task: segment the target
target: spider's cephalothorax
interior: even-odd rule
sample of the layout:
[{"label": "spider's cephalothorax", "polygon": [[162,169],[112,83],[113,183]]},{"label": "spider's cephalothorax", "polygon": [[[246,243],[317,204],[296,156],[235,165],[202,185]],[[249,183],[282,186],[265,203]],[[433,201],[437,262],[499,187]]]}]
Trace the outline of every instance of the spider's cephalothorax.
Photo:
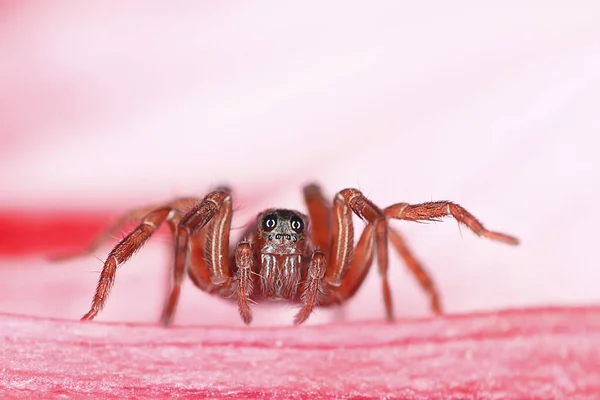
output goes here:
[{"label": "spider's cephalothorax", "polygon": [[[449,201],[438,201],[418,204],[396,203],[382,210],[356,189],[350,188],[339,191],[330,205],[317,185],[309,185],[304,188],[304,196],[308,210],[308,217],[296,211],[281,209],[270,209],[259,214],[257,220],[234,247],[228,246],[233,212],[231,191],[224,187],[214,190],[201,200],[182,198],[160,206],[138,209],[127,214],[93,244],[89,250],[93,251],[126,222],[132,219],[139,220],[139,225],[114,247],[106,259],[91,307],[83,319],[93,319],[103,307],[114,282],[117,267],[129,259],[152,235],[166,221],[174,235],[173,282],[162,314],[162,323],[167,326],[171,323],[179,297],[183,280],[187,274],[198,288],[206,292],[236,300],[242,320],[248,324],[252,321],[251,302],[264,299],[297,301],[302,305],[294,320],[296,324],[303,323],[317,306],[328,306],[343,303],[353,297],[360,287],[372,264],[376,247],[377,262],[386,313],[389,320],[393,320],[393,304],[388,279],[388,243],[392,246],[430,297],[431,310],[435,313],[441,313],[441,307],[435,286],[426,271],[412,255],[401,236],[389,223],[390,219],[414,221],[436,221],[445,216],[451,216],[478,235],[513,245],[519,243],[516,238],[499,232],[489,231],[472,215],[462,207]],[[361,218],[366,225],[355,245],[352,214]],[[187,208],[191,201],[194,205],[191,209]]]},{"label": "spider's cephalothorax", "polygon": [[306,217],[297,211],[282,209],[269,209],[260,214],[257,219],[256,245],[260,256],[260,264],[259,271],[260,283],[264,297],[273,300],[283,300],[296,298],[302,274],[306,272],[307,266],[304,260],[310,257],[311,245],[306,236],[307,223]]}]

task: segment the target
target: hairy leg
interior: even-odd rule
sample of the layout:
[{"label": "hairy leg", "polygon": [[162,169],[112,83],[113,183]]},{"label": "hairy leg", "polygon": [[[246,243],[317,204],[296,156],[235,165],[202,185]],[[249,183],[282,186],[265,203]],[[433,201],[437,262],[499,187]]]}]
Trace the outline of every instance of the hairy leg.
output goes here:
[{"label": "hairy leg", "polygon": [[336,304],[341,304],[354,296],[364,281],[371,267],[373,259],[374,237],[375,224],[367,224],[354,250],[354,255],[347,273],[341,285],[337,287],[328,286],[322,304],[324,306]]},{"label": "hairy leg", "polygon": [[94,239],[87,248],[80,253],[70,253],[54,255],[49,258],[53,261],[62,261],[74,258],[82,257],[94,253],[102,246],[108,242],[113,238],[124,228],[133,221],[138,221],[151,212],[161,208],[170,208],[178,210],[183,210],[188,206],[197,201],[192,198],[180,198],[165,204],[142,207],[133,209],[122,215],[117,219]]},{"label": "hairy leg", "polygon": [[326,281],[331,286],[340,286],[348,272],[352,255],[353,234],[352,225],[352,212],[368,223],[373,226],[377,249],[378,269],[381,280],[383,298],[388,320],[393,320],[394,316],[391,292],[388,279],[388,253],[387,222],[386,217],[382,210],[369,200],[357,189],[348,188],[341,191],[334,197],[334,233],[331,262],[327,272]]},{"label": "hairy leg", "polygon": [[114,282],[117,268],[131,257],[136,251],[140,249],[165,220],[171,220],[176,216],[177,210],[167,207],[152,211],[142,219],[140,225],[117,244],[109,254],[104,264],[90,310],[81,318],[85,320],[92,320],[104,306]]},{"label": "hairy leg", "polygon": [[494,240],[503,242],[512,245],[517,245],[519,242],[517,238],[503,233],[488,230],[476,218],[460,205],[447,201],[437,201],[411,205],[407,203],[400,203],[387,207],[384,211],[387,217],[396,219],[414,221],[437,221],[443,217],[450,216],[454,217],[456,221],[465,225],[476,234]]},{"label": "hairy leg", "polygon": [[332,211],[319,186],[312,184],[305,187],[303,191],[306,205],[307,205],[309,217],[311,222],[311,232],[313,241],[315,248],[327,253],[330,251],[332,235]]},{"label": "hairy leg", "polygon": [[[214,288],[214,286],[210,279],[209,269],[206,264],[205,256],[206,234],[206,230],[201,230],[197,234],[190,236],[189,263],[188,274],[193,283],[201,290],[210,293]],[[169,291],[171,288],[171,283],[169,278]]]},{"label": "hairy leg", "polygon": [[[356,246],[353,259],[347,275],[342,283],[339,287],[330,289],[321,305],[325,306],[336,304],[340,304],[348,300],[354,296],[364,281],[371,267],[373,258],[374,225],[367,225],[360,238]],[[410,252],[399,233],[392,228],[388,227],[389,238],[392,245],[419,283],[422,288],[426,291],[430,298],[431,309],[433,313],[438,314],[442,312],[438,293],[432,280],[428,273]]]},{"label": "hairy leg", "polygon": [[[229,190],[225,189],[218,189],[210,193],[197,205],[181,218],[175,233],[175,238],[173,276],[171,291],[168,297],[162,314],[161,321],[164,326],[168,326],[171,322],[180,296],[181,286],[185,275],[189,267],[188,261],[190,246],[190,238],[195,235],[218,214],[222,216],[228,213],[223,213],[222,208],[231,208],[231,195]],[[213,282],[216,277],[218,281],[224,282],[228,279],[221,280],[222,276],[229,273],[227,264],[219,264],[221,269],[215,270],[209,270],[210,277]]]},{"label": "hairy leg", "polygon": [[389,238],[391,243],[410,271],[417,280],[421,287],[428,295],[430,299],[430,308],[434,314],[442,314],[442,309],[437,290],[431,278],[425,269],[411,253],[406,245],[404,240],[400,234],[392,228],[388,227]]},{"label": "hairy leg", "polygon": [[342,196],[338,194],[334,197],[333,212],[332,242],[326,274],[326,282],[331,286],[336,287],[340,286],[348,271],[353,255],[354,229],[352,218],[352,211]]},{"label": "hairy leg", "polygon": [[229,265],[229,243],[232,217],[233,213],[231,196],[224,198],[219,209],[211,221],[207,224],[204,255],[211,282],[215,285],[222,285],[232,278]]}]

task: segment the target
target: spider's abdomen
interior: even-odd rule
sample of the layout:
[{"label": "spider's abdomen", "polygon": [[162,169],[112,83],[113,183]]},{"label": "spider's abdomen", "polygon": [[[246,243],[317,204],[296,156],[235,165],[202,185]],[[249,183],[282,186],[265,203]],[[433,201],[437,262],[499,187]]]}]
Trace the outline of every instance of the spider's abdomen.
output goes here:
[{"label": "spider's abdomen", "polygon": [[261,256],[260,283],[263,294],[267,299],[274,300],[283,300],[295,298],[298,289],[301,277],[302,255],[287,254],[285,255],[262,253]]}]

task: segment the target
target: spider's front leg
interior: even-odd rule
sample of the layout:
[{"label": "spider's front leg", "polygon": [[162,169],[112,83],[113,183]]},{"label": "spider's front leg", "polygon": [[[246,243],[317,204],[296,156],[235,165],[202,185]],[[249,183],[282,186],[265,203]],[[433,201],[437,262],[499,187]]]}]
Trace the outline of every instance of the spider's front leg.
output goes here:
[{"label": "spider's front leg", "polygon": [[[334,199],[333,209],[328,207],[319,187],[315,185],[310,185],[304,188],[305,197],[313,227],[313,239],[318,249],[312,258],[302,296],[303,307],[296,316],[295,323],[299,324],[306,320],[316,305],[327,306],[342,303],[354,295],[364,280],[372,264],[374,239],[382,250],[378,251],[383,290],[388,318],[392,315],[391,298],[387,276],[387,234],[384,213],[366,199],[367,209],[346,197],[346,191],[339,192]],[[353,248],[354,234],[352,219],[352,211],[368,222],[355,248]],[[328,258],[319,248],[330,252]],[[357,193],[362,196],[359,191],[352,189]]]},{"label": "spider's front leg", "polygon": [[[341,191],[334,197],[334,233],[330,268],[328,268],[325,280],[333,289],[335,296],[346,298],[352,296],[364,279],[371,263],[373,246],[372,240],[374,235],[377,252],[377,258],[387,319],[391,321],[394,317],[392,298],[388,278],[388,230],[386,217],[384,212],[362,194],[359,190],[350,188]],[[357,254],[353,257],[353,243],[352,212],[368,223],[357,245]]]},{"label": "spider's front leg", "polygon": [[200,267],[208,270],[208,275],[212,284],[216,286],[226,286],[230,284],[231,278],[228,262],[228,254],[229,234],[232,215],[232,198],[230,192],[227,188],[222,188],[209,193],[201,202],[182,217],[175,231],[173,277],[172,286],[162,314],[161,321],[164,326],[168,326],[171,322],[180,296],[181,286],[186,273],[189,267],[189,257],[191,238],[210,222],[209,231],[206,236],[206,249],[205,253],[206,263]]}]

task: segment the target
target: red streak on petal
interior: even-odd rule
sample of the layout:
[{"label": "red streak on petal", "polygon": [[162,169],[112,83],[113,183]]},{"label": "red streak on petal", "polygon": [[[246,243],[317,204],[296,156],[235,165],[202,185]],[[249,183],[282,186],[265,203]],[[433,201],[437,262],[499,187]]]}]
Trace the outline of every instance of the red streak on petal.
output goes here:
[{"label": "red streak on petal", "polygon": [[0,210],[0,256],[10,256],[32,254],[46,254],[58,251],[80,251],[111,222],[111,214],[99,212],[53,212],[17,210]]}]

